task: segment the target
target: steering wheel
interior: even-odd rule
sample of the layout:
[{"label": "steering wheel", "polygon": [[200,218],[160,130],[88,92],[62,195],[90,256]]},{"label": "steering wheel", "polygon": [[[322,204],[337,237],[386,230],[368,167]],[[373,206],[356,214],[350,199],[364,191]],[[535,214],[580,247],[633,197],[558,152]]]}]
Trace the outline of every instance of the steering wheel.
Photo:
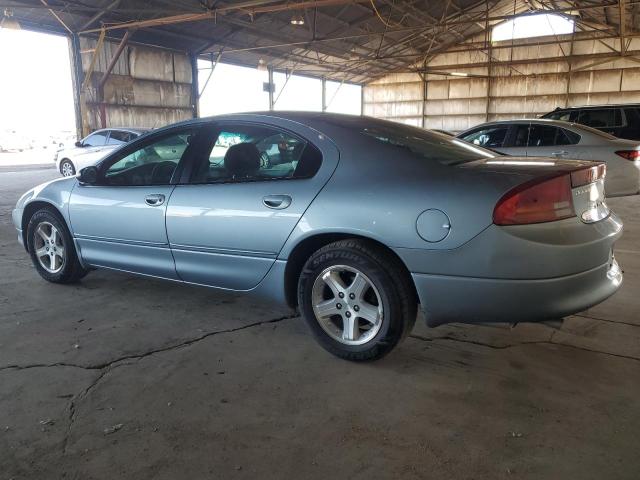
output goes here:
[{"label": "steering wheel", "polygon": [[151,172],[151,182],[169,182],[170,180],[176,165],[175,163],[168,161],[163,162],[155,163]]},{"label": "steering wheel", "polygon": [[265,152],[261,152],[260,155],[260,167],[263,168],[270,168],[271,166],[271,161],[267,153]]}]

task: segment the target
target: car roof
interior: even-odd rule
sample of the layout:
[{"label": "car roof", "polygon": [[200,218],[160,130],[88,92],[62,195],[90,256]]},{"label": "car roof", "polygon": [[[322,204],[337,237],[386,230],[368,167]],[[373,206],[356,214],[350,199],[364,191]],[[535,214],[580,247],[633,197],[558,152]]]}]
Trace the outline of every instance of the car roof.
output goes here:
[{"label": "car roof", "polygon": [[91,134],[95,133],[115,130],[129,132],[131,133],[142,134],[147,132],[151,130],[147,128],[125,127],[107,127],[109,128],[105,128],[94,130],[96,131],[91,132]]},{"label": "car roof", "polygon": [[503,120],[497,121],[493,121],[480,124],[470,128],[465,131],[468,131],[474,129],[481,126],[496,125],[508,125],[524,123],[533,123],[567,128],[568,127],[581,128],[584,126],[577,123],[551,119],[543,118],[536,118],[528,119],[526,118],[524,119]]},{"label": "car roof", "polygon": [[636,107],[634,108],[640,107],[640,103],[629,103],[625,104],[606,104],[588,105],[584,105],[565,107],[558,107],[550,113],[561,111],[581,109],[596,109],[609,108],[613,108]]},{"label": "car roof", "polygon": [[359,129],[382,124],[398,127],[403,126],[410,128],[419,128],[386,120],[368,116],[321,112],[295,111],[258,111],[252,112],[233,113],[190,119],[169,125],[153,131],[155,133],[181,126],[199,125],[205,123],[215,121],[239,121],[262,122],[272,119],[280,119],[292,121],[322,132],[327,126],[349,129]]}]

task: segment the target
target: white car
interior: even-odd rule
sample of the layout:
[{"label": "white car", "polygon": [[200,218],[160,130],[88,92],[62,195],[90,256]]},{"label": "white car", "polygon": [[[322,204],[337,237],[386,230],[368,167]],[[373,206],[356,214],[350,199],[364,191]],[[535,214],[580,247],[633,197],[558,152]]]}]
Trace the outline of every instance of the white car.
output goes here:
[{"label": "white car", "polygon": [[510,156],[550,157],[577,160],[602,161],[606,163],[607,172],[605,182],[605,190],[608,197],[639,194],[640,190],[640,142],[618,138],[589,126],[568,122],[545,119],[523,119],[492,122],[479,125],[456,136],[461,139],[478,146],[491,149]]},{"label": "white car", "polygon": [[57,151],[55,157],[56,167],[63,176],[73,176],[81,169],[91,165],[94,165],[112,151],[124,144],[129,142],[145,133],[148,130],[135,128],[110,128],[97,130],[78,142],[71,148],[65,148]]}]

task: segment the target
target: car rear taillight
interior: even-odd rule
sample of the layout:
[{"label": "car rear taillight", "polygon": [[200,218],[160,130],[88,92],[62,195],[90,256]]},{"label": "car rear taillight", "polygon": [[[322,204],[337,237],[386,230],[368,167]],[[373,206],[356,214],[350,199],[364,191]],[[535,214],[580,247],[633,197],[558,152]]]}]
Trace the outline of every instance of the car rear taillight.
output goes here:
[{"label": "car rear taillight", "polygon": [[636,160],[640,160],[640,150],[622,150],[620,151],[616,151],[615,153],[620,156],[628,160],[632,161]]},{"label": "car rear taillight", "polygon": [[575,216],[572,198],[572,175],[567,173],[550,179],[540,179],[517,186],[502,197],[495,207],[493,214],[493,222],[497,225],[513,225],[543,223],[568,218]]},{"label": "car rear taillight", "polygon": [[571,172],[571,184],[573,188],[578,187],[593,183],[600,179],[604,179],[606,172],[606,164],[602,163],[596,166],[585,168]]}]

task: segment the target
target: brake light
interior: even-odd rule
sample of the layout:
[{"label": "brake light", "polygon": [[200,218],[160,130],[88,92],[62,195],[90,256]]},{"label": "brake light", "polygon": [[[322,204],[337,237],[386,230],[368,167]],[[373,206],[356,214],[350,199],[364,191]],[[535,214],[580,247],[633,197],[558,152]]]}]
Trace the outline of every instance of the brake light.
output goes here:
[{"label": "brake light", "polygon": [[628,160],[632,161],[636,160],[640,160],[640,150],[622,150],[620,151],[616,151],[615,153],[620,156]]},{"label": "brake light", "polygon": [[559,220],[575,216],[572,198],[572,180],[568,173],[563,175],[544,180],[537,180],[517,186],[502,197],[497,204],[493,213],[493,220],[496,225],[534,224]]},{"label": "brake light", "polygon": [[600,179],[604,178],[606,174],[606,164],[603,163],[596,166],[592,167],[585,168],[571,172],[571,184],[573,188],[578,187],[593,183]]}]

